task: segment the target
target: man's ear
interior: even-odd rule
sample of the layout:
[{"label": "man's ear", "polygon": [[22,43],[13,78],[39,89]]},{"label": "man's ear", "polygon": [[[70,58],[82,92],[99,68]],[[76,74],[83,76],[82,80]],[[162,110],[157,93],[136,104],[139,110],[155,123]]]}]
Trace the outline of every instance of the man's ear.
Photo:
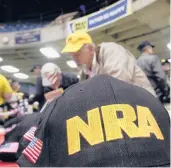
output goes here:
[{"label": "man's ear", "polygon": [[92,52],[94,52],[94,46],[92,45],[88,45],[89,50]]}]

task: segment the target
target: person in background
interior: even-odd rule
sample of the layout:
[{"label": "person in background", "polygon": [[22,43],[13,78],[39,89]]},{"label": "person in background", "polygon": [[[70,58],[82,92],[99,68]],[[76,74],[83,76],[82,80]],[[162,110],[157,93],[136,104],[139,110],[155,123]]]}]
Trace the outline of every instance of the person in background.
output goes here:
[{"label": "person in background", "polygon": [[136,61],[134,56],[127,50],[120,45],[116,43],[112,42],[106,42],[102,43],[99,45],[95,45],[92,40],[90,36],[86,32],[78,31],[74,33],[69,35],[66,41],[66,45],[64,49],[63,48],[62,53],[69,53],[73,58],[76,62],[79,68],[83,71],[84,77],[85,79],[90,78],[98,74],[107,74],[111,76],[132,84],[139,86],[147,90],[153,94],[154,95],[156,94],[155,93],[151,85],[143,71],[136,65]]},{"label": "person in background", "polygon": [[11,80],[11,86],[14,92],[17,93],[19,91],[20,87],[20,86],[19,82],[15,80]]},{"label": "person in background", "polygon": [[0,125],[3,125],[4,121],[11,115],[15,114],[19,111],[18,110],[14,111],[9,111],[14,108],[13,106],[14,104],[16,108],[16,103],[18,99],[16,95],[12,89],[9,82],[6,77],[1,74],[0,75]]},{"label": "person in background", "polygon": [[41,72],[41,69],[42,65],[38,64],[34,65],[33,65],[32,69],[29,71],[32,72],[36,77],[40,76]]},{"label": "person in background", "polygon": [[40,110],[43,106],[45,102],[44,91],[45,89],[42,84],[42,79],[41,75],[40,71],[41,73],[41,67],[43,66],[39,65],[34,65],[32,69],[31,70],[36,77],[36,93],[34,97],[29,100],[29,104],[32,104],[37,101],[38,103],[39,101],[39,108]]},{"label": "person in background", "polygon": [[20,89],[20,83],[19,82],[15,80],[11,80],[10,83],[11,87],[13,90],[13,91],[17,96],[19,100],[23,99],[24,97],[28,97],[28,95],[26,95],[26,94],[21,92]]},{"label": "person in background", "polygon": [[3,105],[7,100],[7,102],[11,100],[13,97],[14,96],[13,91],[8,81],[5,76],[4,77],[1,73],[0,76],[0,106]]},{"label": "person in background", "polygon": [[51,88],[51,91],[47,92],[45,95],[46,100],[51,100],[56,97],[62,94],[64,90],[71,86],[71,85],[75,84],[79,82],[79,80],[76,75],[69,73],[61,72],[60,68],[55,64],[53,63],[47,63],[45,64],[44,64],[41,70],[42,82],[43,86]]},{"label": "person in background", "polygon": [[168,60],[162,63],[162,68],[165,73],[166,77],[166,81],[169,86],[170,86],[170,62]]},{"label": "person in background", "polygon": [[141,53],[141,55],[137,60],[137,65],[144,71],[147,76],[153,87],[156,92],[157,96],[161,102],[163,102],[167,99],[168,99],[169,94],[168,87],[166,83],[166,77],[164,72],[162,68],[162,66],[160,60],[158,56],[154,54],[153,49],[155,46],[151,44],[150,43],[149,41],[145,41],[141,43],[137,48]]},{"label": "person in background", "polygon": [[[52,63],[47,63],[43,65],[41,69],[41,74],[43,87],[47,87],[49,88],[49,92],[44,92],[47,102],[45,104],[42,108],[40,112],[35,114],[35,113],[27,115],[22,116],[18,116],[7,121],[4,126],[7,130],[9,127],[13,127],[11,126],[16,125],[16,127],[10,132],[5,136],[5,141],[9,143],[10,142],[19,142],[22,137],[27,130],[28,129],[31,127],[35,126],[39,118],[45,109],[50,105],[49,102],[50,102],[55,98],[61,95],[65,89],[66,89],[70,86],[79,82],[79,80],[76,75],[69,73],[61,72],[60,68],[56,65]],[[14,156],[16,157],[18,156],[18,152],[16,155],[14,152]],[[23,152],[19,150],[20,155]],[[9,157],[8,156],[9,161],[11,161]],[[1,159],[1,154],[0,157]]]},{"label": "person in background", "polygon": [[[44,86],[49,88],[49,93],[46,89],[46,92],[44,92],[47,102],[50,102],[55,98],[63,93],[63,90],[67,89],[70,86],[79,82],[79,80],[76,75],[69,73],[61,72],[60,68],[56,65],[52,63],[48,63],[42,66],[41,72],[43,85],[44,88]],[[24,131],[27,127],[28,129],[35,124],[38,118],[40,113],[36,113],[38,114],[33,114],[21,116],[17,116],[14,118],[10,119],[6,122],[5,122],[4,126],[7,130],[10,127],[14,126],[12,125],[17,125],[17,126],[13,131],[8,133],[6,136],[6,141],[13,142],[13,141],[18,142],[23,134],[24,134],[23,129]],[[42,113],[49,103],[46,103],[41,110]],[[21,121],[21,125],[20,123]]]}]

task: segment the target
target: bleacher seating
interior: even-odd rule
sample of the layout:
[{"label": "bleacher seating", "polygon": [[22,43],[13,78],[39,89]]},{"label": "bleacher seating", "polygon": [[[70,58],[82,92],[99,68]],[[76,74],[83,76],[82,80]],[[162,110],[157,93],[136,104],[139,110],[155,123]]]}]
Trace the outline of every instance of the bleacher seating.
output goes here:
[{"label": "bleacher seating", "polygon": [[44,27],[45,25],[49,24],[49,22],[35,23],[25,22],[21,22],[23,23],[12,23],[4,24],[0,24],[0,32],[10,32],[21,31],[30,30],[32,29]]}]

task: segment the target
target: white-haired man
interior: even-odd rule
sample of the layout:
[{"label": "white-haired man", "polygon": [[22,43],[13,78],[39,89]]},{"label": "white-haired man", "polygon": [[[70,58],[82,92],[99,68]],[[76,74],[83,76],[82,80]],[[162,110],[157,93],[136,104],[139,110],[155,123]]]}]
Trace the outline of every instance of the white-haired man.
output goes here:
[{"label": "white-haired man", "polygon": [[41,70],[42,82],[43,86],[46,87],[51,88],[48,93],[45,93],[45,98],[48,100],[53,99],[53,98],[58,96],[59,95],[66,89],[70,86],[79,82],[79,80],[76,75],[70,73],[62,72],[61,71],[61,70],[56,64],[52,63],[47,63],[43,65]]},{"label": "white-haired man", "polygon": [[114,77],[124,81],[128,83],[131,83],[141,87],[147,90],[154,95],[155,95],[155,93],[151,85],[146,76],[140,68],[136,65],[136,61],[133,55],[127,50],[120,45],[117,44],[113,42],[107,43],[100,43],[102,44],[96,46],[93,42],[91,38],[88,34],[88,33],[80,31],[78,31],[74,33],[69,35],[66,41],[66,45],[64,49],[63,48],[62,53],[69,53],[73,58],[76,62],[82,71],[90,78],[98,74],[107,74]]}]

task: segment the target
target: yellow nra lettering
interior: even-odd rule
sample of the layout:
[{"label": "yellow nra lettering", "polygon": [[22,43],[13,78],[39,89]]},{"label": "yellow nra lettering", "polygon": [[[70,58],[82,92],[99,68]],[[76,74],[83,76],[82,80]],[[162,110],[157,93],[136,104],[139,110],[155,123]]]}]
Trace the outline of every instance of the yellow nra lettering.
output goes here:
[{"label": "yellow nra lettering", "polygon": [[[82,135],[91,146],[101,143],[105,141],[110,141],[118,139],[124,139],[123,135],[122,131],[123,131],[131,138],[141,137],[145,137],[150,138],[150,133],[153,133],[156,137],[157,139],[164,140],[164,138],[160,129],[154,117],[153,116],[151,111],[147,107],[137,106],[136,111],[137,109],[137,116],[133,107],[127,104],[116,104],[112,105],[109,105],[105,106],[101,106],[102,118],[101,120],[99,108],[94,109],[87,112],[88,124],[87,124],[78,116],[73,117],[66,121],[67,127],[67,134],[68,150],[68,154],[71,155],[75,153],[80,151],[81,149],[80,135]],[[117,117],[117,113],[118,111],[122,112],[122,117],[120,118]],[[102,128],[102,122],[103,120],[104,128],[105,136],[104,136]],[[134,123],[137,119],[138,121],[138,126]]]}]

